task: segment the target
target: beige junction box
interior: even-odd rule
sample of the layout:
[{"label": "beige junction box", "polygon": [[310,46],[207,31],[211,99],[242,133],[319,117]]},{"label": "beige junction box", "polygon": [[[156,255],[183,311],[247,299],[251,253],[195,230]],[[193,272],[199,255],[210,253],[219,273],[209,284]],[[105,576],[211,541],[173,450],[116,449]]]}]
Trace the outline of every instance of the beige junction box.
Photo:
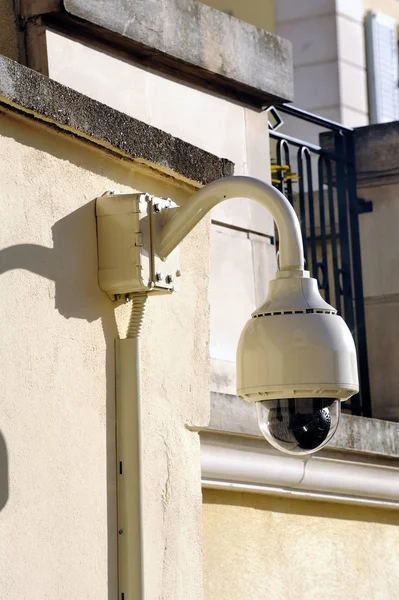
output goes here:
[{"label": "beige junction box", "polygon": [[156,255],[156,241],[161,226],[162,212],[176,210],[178,206],[169,199],[159,198],[144,193],[126,194],[116,194],[109,192],[96,199],[99,276],[99,286],[114,300],[129,300],[131,294],[140,292],[169,293],[175,290],[180,274],[177,247],[165,260]]}]

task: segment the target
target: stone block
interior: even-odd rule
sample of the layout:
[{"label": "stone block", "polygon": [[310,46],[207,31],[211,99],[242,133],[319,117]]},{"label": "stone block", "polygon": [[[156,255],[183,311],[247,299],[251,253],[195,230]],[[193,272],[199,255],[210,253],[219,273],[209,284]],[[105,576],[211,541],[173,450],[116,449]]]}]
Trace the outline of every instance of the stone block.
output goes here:
[{"label": "stone block", "polygon": [[337,38],[335,42],[338,47],[338,53],[339,59],[347,62],[364,69],[366,67],[365,52],[364,25],[360,22],[356,22],[338,15],[336,19],[337,27]]},{"label": "stone block", "polygon": [[279,24],[283,22],[311,18],[327,14],[332,14],[335,10],[335,0],[301,0],[293,3],[292,0],[280,0],[275,3],[275,11],[276,23]]},{"label": "stone block", "polygon": [[366,71],[362,68],[353,65],[341,60],[339,63],[339,83],[341,105],[366,114],[368,113],[367,86]]},{"label": "stone block", "polygon": [[320,108],[334,106],[340,104],[339,79],[339,70],[337,62],[331,62],[329,63],[315,64],[296,68],[294,73],[295,101],[298,106],[304,107],[309,111],[318,113]]},{"label": "stone block", "polygon": [[64,7],[67,13],[93,25],[114,35],[116,43],[120,42],[134,50],[135,54],[153,68],[163,68],[197,84],[216,89],[257,107],[292,100],[293,96],[291,47],[289,42],[194,0],[148,0],[122,3],[118,0],[64,0]]},{"label": "stone block", "polygon": [[336,0],[336,9],[337,13],[347,18],[357,22],[362,23],[363,19],[364,11],[364,4],[362,0]]},{"label": "stone block", "polygon": [[354,128],[361,127],[368,125],[369,120],[367,112],[360,112],[352,108],[347,107],[342,105],[341,110],[341,116],[338,120],[344,125],[348,127]]},{"label": "stone block", "polygon": [[278,34],[287,39],[292,43],[293,53],[293,61],[294,67],[316,63],[332,61],[337,59],[337,44],[336,21],[334,14],[330,14],[306,19],[294,21],[289,21],[278,24]]}]

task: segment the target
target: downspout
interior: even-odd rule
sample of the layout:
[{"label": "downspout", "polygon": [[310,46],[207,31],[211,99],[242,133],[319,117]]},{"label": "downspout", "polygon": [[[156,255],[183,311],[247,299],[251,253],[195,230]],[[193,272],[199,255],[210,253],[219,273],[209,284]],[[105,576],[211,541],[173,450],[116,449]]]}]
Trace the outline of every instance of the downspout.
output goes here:
[{"label": "downspout", "polygon": [[118,548],[119,600],[144,600],[143,532],[143,479],[142,474],[141,407],[140,335],[147,293],[135,293],[133,297],[131,314],[125,339],[117,339],[115,343],[116,359],[117,466],[118,528]]}]

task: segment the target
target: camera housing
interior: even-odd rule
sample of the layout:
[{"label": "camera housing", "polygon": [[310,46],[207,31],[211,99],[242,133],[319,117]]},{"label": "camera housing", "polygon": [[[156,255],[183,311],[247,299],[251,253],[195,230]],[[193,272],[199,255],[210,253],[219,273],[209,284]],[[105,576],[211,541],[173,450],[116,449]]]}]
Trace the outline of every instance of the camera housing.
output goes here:
[{"label": "camera housing", "polygon": [[258,422],[262,433],[273,446],[285,453],[296,455],[304,455],[314,453],[330,441],[337,429],[341,410],[340,404],[359,391],[356,350],[350,330],[334,308],[324,301],[319,292],[316,279],[310,278],[308,271],[280,271],[270,283],[268,296],[265,303],[252,314],[241,335],[237,352],[237,395],[247,401],[257,403]]}]

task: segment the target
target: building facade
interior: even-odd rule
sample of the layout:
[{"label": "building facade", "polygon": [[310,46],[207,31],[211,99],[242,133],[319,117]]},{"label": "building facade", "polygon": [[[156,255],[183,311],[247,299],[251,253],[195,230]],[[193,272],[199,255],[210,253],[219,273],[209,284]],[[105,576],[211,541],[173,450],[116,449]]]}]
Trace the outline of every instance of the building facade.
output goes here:
[{"label": "building facade", "polygon": [[[214,7],[235,12],[233,17],[191,0],[128,3],[69,0],[13,3],[0,2],[4,33],[1,39],[0,82],[0,141],[4,227],[0,253],[3,282],[2,361],[3,418],[0,428],[0,533],[0,596],[7,599],[117,599],[117,564],[114,339],[125,334],[129,307],[112,301],[98,288],[95,198],[112,189],[115,193],[146,192],[184,204],[199,187],[234,172],[270,181],[269,116],[261,108],[292,101],[299,65],[295,51],[293,68],[290,43],[262,30],[279,32],[280,7],[251,3]],[[269,214],[247,199],[237,199],[219,207],[189,235],[180,248],[182,279],[178,294],[149,299],[142,334],[145,600],[219,598],[395,598],[399,575],[396,564],[398,542],[397,511],[399,504],[397,423],[345,416],[337,439],[320,456],[305,460],[278,457],[259,435],[254,408],[235,397],[235,349],[242,326],[263,298],[276,268],[274,227]],[[336,96],[332,107],[343,120],[343,110],[362,113]],[[338,74],[345,61],[333,63]]]}]

